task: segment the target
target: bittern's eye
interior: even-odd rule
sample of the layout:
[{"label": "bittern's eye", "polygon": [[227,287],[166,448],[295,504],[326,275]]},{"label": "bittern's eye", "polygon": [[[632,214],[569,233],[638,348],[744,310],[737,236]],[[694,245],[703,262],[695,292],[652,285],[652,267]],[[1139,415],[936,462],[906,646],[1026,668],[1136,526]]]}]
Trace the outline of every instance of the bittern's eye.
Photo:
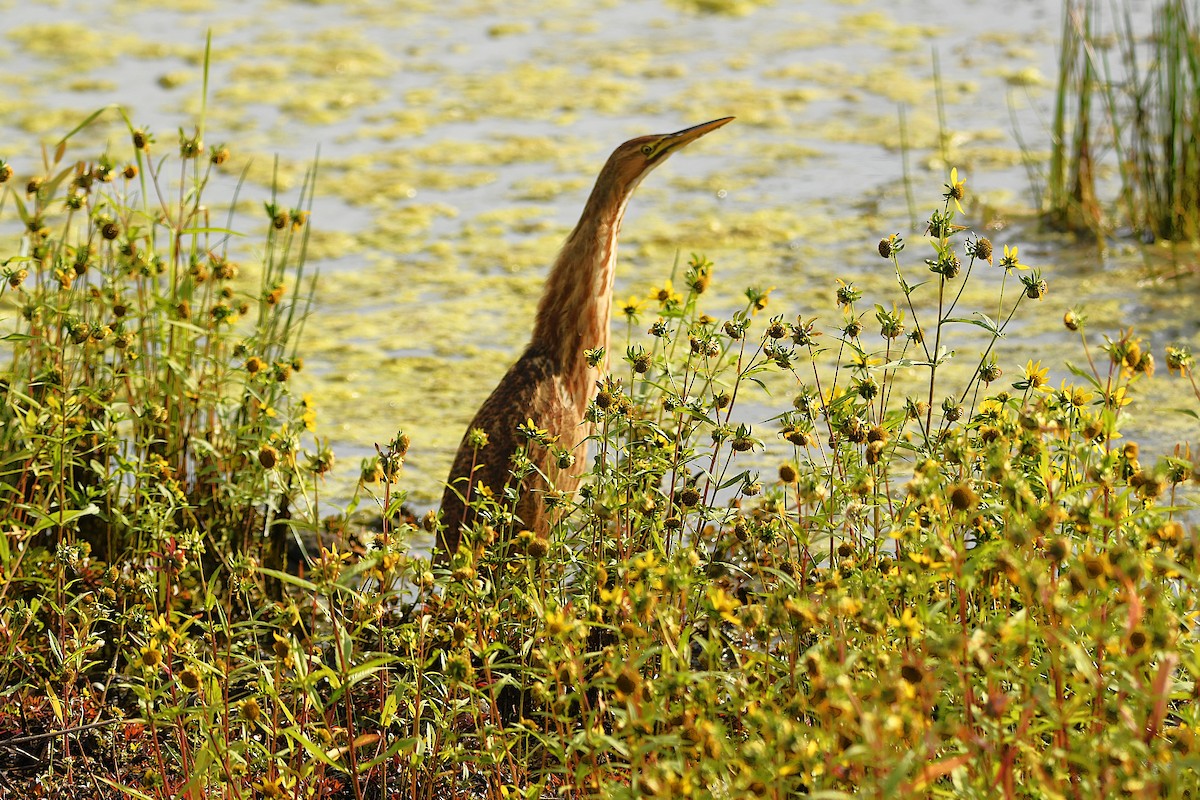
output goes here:
[{"label": "bittern's eye", "polygon": [[646,157],[651,156],[654,152],[654,146],[650,144],[646,144],[641,147],[641,151]]}]

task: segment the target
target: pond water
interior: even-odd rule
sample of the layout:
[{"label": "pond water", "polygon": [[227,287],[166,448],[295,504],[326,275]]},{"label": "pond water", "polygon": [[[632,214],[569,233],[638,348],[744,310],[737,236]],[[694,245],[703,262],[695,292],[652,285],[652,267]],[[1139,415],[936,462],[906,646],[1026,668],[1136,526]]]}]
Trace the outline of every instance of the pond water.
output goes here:
[{"label": "pond water", "polygon": [[[260,204],[277,154],[283,186],[293,191],[320,151],[312,252],[321,276],[297,384],[316,398],[320,428],[339,457],[335,496],[357,475],[358,461],[402,427],[414,438],[404,483],[417,506],[434,504],[454,449],[471,413],[523,346],[546,271],[610,149],[631,136],[673,130],[728,114],[739,119],[675,157],[641,186],[624,223],[617,296],[643,295],[668,277],[678,253],[701,252],[717,265],[707,311],[718,317],[740,307],[746,286],[774,287],[770,312],[840,319],[833,298],[838,277],[863,287],[868,303],[899,301],[893,274],[874,252],[879,237],[899,231],[912,243],[910,281],[919,279],[921,220],[937,205],[951,166],[957,167],[969,193],[966,220],[1044,271],[1050,295],[1025,309],[998,354],[1008,380],[1031,358],[1051,367],[1054,384],[1067,375],[1063,360],[1084,361],[1077,337],[1061,329],[1063,311],[1078,306],[1092,320],[1092,343],[1133,325],[1150,337],[1161,366],[1164,343],[1198,341],[1200,278],[1195,250],[1144,249],[1116,240],[1105,247],[1037,234],[1026,213],[1037,204],[1030,177],[1047,153],[1061,4],[1052,0],[777,2],[689,0],[363,2],[184,0],[165,10],[156,2],[64,2],[3,3],[7,42],[0,59],[7,89],[0,98],[0,141],[19,175],[35,169],[29,156],[105,103],[119,103],[169,147],[199,112],[205,31],[213,37],[206,142],[226,142],[234,154],[225,183],[252,158],[250,198]],[[1185,404],[1181,385],[1160,375],[1144,387],[1132,433],[1157,452],[1197,435],[1194,420],[1157,410]],[[974,306],[993,310],[1001,270],[978,279]],[[107,133],[113,153],[128,153],[127,137],[115,120]],[[934,62],[940,71],[944,124],[939,121]],[[1133,4],[1136,20],[1148,24],[1149,4]],[[905,155],[915,206],[906,194]]]}]

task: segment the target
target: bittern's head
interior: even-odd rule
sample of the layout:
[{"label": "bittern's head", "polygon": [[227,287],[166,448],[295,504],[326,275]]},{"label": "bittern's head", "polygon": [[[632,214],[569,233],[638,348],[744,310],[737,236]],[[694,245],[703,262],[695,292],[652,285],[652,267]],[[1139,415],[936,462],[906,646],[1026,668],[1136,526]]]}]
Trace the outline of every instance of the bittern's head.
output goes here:
[{"label": "bittern's head", "polygon": [[732,121],[735,117],[725,117],[684,129],[675,133],[644,136],[630,140],[619,146],[610,157],[602,173],[622,189],[622,194],[627,196],[647,174],[677,151],[706,134]]}]

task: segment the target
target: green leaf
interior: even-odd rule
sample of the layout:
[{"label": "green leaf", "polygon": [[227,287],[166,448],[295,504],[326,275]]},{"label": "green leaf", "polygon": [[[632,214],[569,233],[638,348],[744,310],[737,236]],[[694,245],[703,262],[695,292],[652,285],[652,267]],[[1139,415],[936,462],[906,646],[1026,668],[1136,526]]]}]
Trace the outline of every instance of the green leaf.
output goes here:
[{"label": "green leaf", "polygon": [[960,323],[975,326],[987,331],[997,337],[1003,337],[1002,331],[990,317],[982,312],[977,311],[973,313],[977,319],[958,317],[945,319],[943,324],[956,323]]},{"label": "green leaf", "polygon": [[198,227],[187,228],[180,231],[180,235],[211,234],[218,234],[226,236],[244,236],[244,234],[238,231],[223,227],[209,226],[202,226]]},{"label": "green leaf", "polygon": [[34,525],[33,532],[39,532],[54,526],[66,526],[85,516],[95,515],[99,513],[99,507],[93,503],[82,509],[62,511],[46,511],[36,507],[25,505],[21,508],[34,517],[38,518],[38,522]]},{"label": "green leaf", "polygon": [[901,368],[905,368],[917,366],[929,366],[928,362],[919,362],[909,358],[901,358],[886,363],[876,368],[878,370],[883,370]]},{"label": "green leaf", "polygon": [[[381,668],[398,661],[399,657],[388,654],[382,654],[346,670],[345,677],[347,685],[352,685],[372,676]],[[354,644],[350,641],[347,646]]]},{"label": "green leaf", "polygon": [[314,583],[285,572],[264,567],[258,567],[256,571],[262,574],[303,589],[316,593],[318,586]]},{"label": "green leaf", "polygon": [[86,128],[101,115],[110,109],[119,108],[118,104],[110,104],[102,107],[88,116],[74,128],[60,139],[56,144],[56,150],[64,149],[65,143],[69,140],[76,134]]},{"label": "green leaf", "polygon": [[1074,375],[1083,379],[1095,389],[1100,390],[1103,388],[1095,376],[1090,372],[1079,367],[1068,361],[1065,364],[1066,368]]},{"label": "green leaf", "polygon": [[346,765],[341,762],[330,757],[323,746],[315,742],[296,727],[286,727],[281,732],[287,737],[298,743],[312,756],[326,765],[342,772],[346,772]]},{"label": "green leaf", "polygon": [[415,737],[405,737],[407,738],[397,739],[390,743],[383,753],[367,762],[361,762],[357,764],[359,774],[368,772],[393,757],[402,750],[414,749],[419,738]]},{"label": "green leaf", "polygon": [[117,791],[123,796],[140,800],[154,800],[154,798],[131,787],[114,781],[99,774],[95,774],[93,777]]}]

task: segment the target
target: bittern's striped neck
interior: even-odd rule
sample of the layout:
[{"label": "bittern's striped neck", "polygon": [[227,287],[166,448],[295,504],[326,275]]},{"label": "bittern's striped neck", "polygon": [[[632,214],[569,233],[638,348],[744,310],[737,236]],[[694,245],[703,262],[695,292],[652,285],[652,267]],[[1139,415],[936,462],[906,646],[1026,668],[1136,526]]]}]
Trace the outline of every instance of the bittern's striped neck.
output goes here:
[{"label": "bittern's striped neck", "polygon": [[618,181],[598,180],[578,223],[565,242],[552,269],[540,302],[531,343],[554,355],[563,369],[582,368],[583,350],[608,346],[612,292],[618,236],[628,201],[644,174],[624,186]]},{"label": "bittern's striped neck", "polygon": [[627,204],[633,192],[646,175],[679,149],[731,121],[732,117],[725,117],[669,134],[643,136],[625,142],[612,153],[601,170],[578,223],[564,244],[549,277],[539,306],[530,347],[556,358],[560,370],[570,377],[572,398],[586,406],[598,370],[583,365],[583,350],[608,346],[612,288],[618,235]]}]

